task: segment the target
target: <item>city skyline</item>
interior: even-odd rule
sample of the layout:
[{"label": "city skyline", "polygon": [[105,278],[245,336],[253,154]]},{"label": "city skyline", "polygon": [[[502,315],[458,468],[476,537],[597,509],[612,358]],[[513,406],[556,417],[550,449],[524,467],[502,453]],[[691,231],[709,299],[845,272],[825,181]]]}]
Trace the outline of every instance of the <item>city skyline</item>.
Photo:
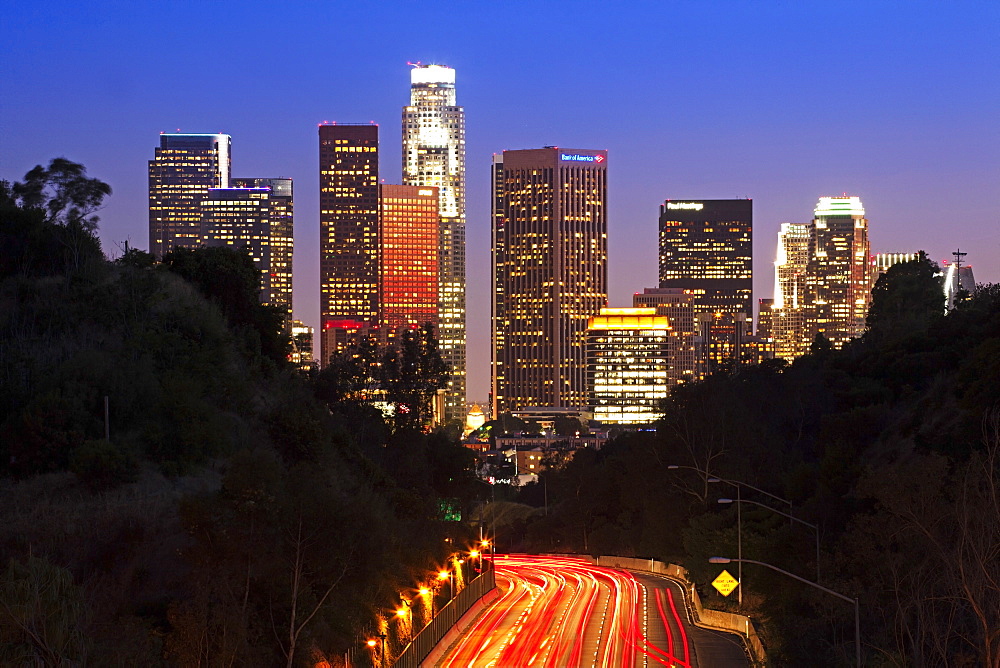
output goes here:
[{"label": "city skyline", "polygon": [[[283,9],[279,40],[250,22],[254,10],[226,15],[236,39],[214,40],[211,22],[177,26],[174,7],[117,9],[57,4],[1,9],[8,38],[1,47],[11,94],[0,109],[0,178],[17,181],[30,168],[59,155],[78,161],[116,190],[100,215],[105,252],[116,254],[116,242],[146,247],[146,172],[151,136],[161,131],[223,132],[232,136],[235,174],[284,174],[299,181],[296,196],[295,317],[318,326],[318,203],[315,191],[315,125],[325,120],[369,122],[393,128],[412,59],[455,67],[468,120],[469,400],[485,400],[489,375],[489,159],[492,152],[546,145],[583,145],[608,149],[616,163],[609,173],[609,306],[629,306],[631,294],[656,284],[656,206],[672,193],[701,198],[754,198],[755,299],[773,296],[774,241],[781,223],[807,223],[817,197],[845,192],[862,197],[869,216],[872,252],[925,250],[939,263],[962,247],[980,282],[1000,281],[1000,232],[997,225],[1000,141],[994,128],[1000,93],[986,66],[1000,55],[992,35],[1000,21],[998,7],[965,5],[947,10],[916,2],[904,12],[887,5],[848,5],[832,14],[824,4],[759,8],[729,2],[662,8],[637,2],[634,12],[577,12],[570,16],[557,6],[538,8],[532,19],[519,10],[425,8],[416,16],[389,2],[360,21],[361,8],[338,10],[337,21],[358,18],[359,29],[330,48],[326,35],[334,24],[316,14],[317,5]],[[273,60],[288,65],[272,74],[261,68],[234,68],[226,77],[195,76],[206,59],[224,62]],[[386,134],[380,168],[388,183],[398,182],[399,146]],[[559,53],[556,46],[586,34],[603,43],[600,50]],[[853,47],[820,52],[802,47],[804,36],[833,39]],[[549,46],[535,43],[530,26],[547,26],[564,36]],[[287,94],[272,100],[249,95],[252,86],[276,85]]]}]

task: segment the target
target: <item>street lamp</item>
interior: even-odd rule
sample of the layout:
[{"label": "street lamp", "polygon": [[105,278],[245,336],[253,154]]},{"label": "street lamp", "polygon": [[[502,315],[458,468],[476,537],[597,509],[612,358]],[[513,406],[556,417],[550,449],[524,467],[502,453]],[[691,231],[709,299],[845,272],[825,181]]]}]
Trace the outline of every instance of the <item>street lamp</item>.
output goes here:
[{"label": "street lamp", "polygon": [[702,470],[695,467],[676,465],[669,465],[666,467],[670,470],[684,469],[696,471],[706,477],[706,482],[712,483],[715,482],[721,482],[737,487],[742,486],[762,494],[776,501],[788,504],[789,508],[789,512],[792,512],[792,501],[773,494],[742,481],[727,479],[712,475],[706,470]]},{"label": "street lamp", "polygon": [[438,573],[437,577],[439,581],[443,582],[446,579],[449,583],[449,601],[454,597],[454,586],[452,580],[452,575],[450,571],[446,570],[443,570]]},{"label": "street lamp", "polygon": [[367,643],[368,647],[372,648],[373,653],[377,645],[380,650],[378,662],[380,666],[383,665],[385,656],[385,639],[387,638],[387,634],[383,633],[377,633],[374,638],[368,640]]},{"label": "street lamp", "polygon": [[481,553],[477,550],[474,549],[469,551],[469,558],[472,563],[472,567],[477,574],[482,572],[480,560]]},{"label": "street lamp", "polygon": [[412,602],[404,598],[401,598],[402,606],[395,611],[395,614],[406,631],[407,639],[408,644],[412,642],[413,629],[412,624]]},{"label": "street lamp", "polygon": [[708,563],[719,564],[727,564],[733,561],[737,561],[760,565],[807,584],[848,602],[854,604],[855,620],[855,644],[856,664],[858,668],[862,667],[861,658],[860,629],[859,602],[857,597],[851,598],[794,574],[767,563],[748,559],[733,559],[722,557],[710,557]]},{"label": "street lamp", "polygon": [[480,542],[480,546],[488,553],[489,557],[488,561],[491,569],[494,566],[493,561],[493,545],[491,541],[487,539],[482,539]]},{"label": "street lamp", "polygon": [[[815,534],[816,572],[816,580],[819,581],[820,577],[820,558],[819,535],[819,530],[818,526],[762,503],[745,499],[739,499],[737,503],[747,503],[761,507],[789,518],[791,520],[812,528]],[[731,499],[721,498],[717,500],[719,504],[731,504],[735,502]]]}]

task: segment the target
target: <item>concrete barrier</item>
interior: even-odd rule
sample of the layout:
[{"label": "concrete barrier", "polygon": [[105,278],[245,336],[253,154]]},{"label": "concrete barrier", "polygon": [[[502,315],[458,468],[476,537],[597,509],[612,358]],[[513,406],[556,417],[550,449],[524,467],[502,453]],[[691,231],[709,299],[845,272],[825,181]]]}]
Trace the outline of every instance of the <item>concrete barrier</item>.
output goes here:
[{"label": "concrete barrier", "polygon": [[736,633],[744,638],[754,663],[761,666],[766,665],[766,652],[754,626],[747,616],[709,609],[702,606],[696,587],[689,579],[686,569],[674,564],[668,564],[650,559],[642,559],[602,555],[593,561],[598,565],[647,572],[665,576],[682,583],[685,587],[691,599],[695,623],[708,628]]}]

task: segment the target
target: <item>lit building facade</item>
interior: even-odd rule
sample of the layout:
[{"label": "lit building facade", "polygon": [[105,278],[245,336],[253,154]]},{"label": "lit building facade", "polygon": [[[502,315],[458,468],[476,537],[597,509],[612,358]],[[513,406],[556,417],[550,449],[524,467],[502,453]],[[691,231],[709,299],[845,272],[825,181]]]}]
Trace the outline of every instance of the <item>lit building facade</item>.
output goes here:
[{"label": "lit building facade", "polygon": [[606,151],[548,148],[512,151],[494,157],[493,234],[495,277],[493,311],[494,335],[493,386],[494,415],[531,406],[582,407],[590,403],[586,373],[586,332],[589,319],[607,303],[607,155]]},{"label": "lit building facade", "polygon": [[417,65],[411,71],[410,104],[402,110],[402,138],[403,182],[408,185],[437,188],[439,193],[438,268],[438,337],[440,353],[452,372],[445,395],[445,412],[447,421],[465,419],[466,371],[466,279],[465,130],[464,108],[457,106],[454,69],[436,65]]},{"label": "lit building facade", "polygon": [[872,285],[893,265],[908,262],[917,261],[919,258],[919,252],[907,253],[901,253],[887,252],[885,253],[875,253],[872,259],[872,270],[873,272]]},{"label": "lit building facade", "polygon": [[696,313],[739,313],[752,317],[752,199],[733,200],[668,200],[660,206],[659,227],[659,273],[660,287],[690,290],[694,296]]},{"label": "lit building facade", "polygon": [[315,364],[313,350],[314,350],[314,328],[298,320],[293,320],[291,324],[292,350],[290,361],[297,367],[303,370],[308,370],[314,367]]},{"label": "lit building facade", "polygon": [[811,340],[806,328],[806,321],[813,301],[809,295],[809,283],[807,279],[812,235],[811,224],[782,223],[780,227],[775,265],[775,290],[772,306],[772,334],[774,341],[774,357],[790,361],[807,351]]},{"label": "lit building facade", "polygon": [[148,164],[149,204],[149,251],[159,259],[175,247],[192,249],[201,246],[202,202],[206,197],[209,188],[229,188],[231,172],[231,136],[224,134],[170,134],[162,133],[153,158]]},{"label": "lit building facade", "polygon": [[382,184],[379,188],[380,195],[379,252],[379,324],[390,331],[405,327],[417,327],[430,323],[437,328],[439,312],[438,307],[439,269],[438,256],[439,196],[437,187],[425,187]]},{"label": "lit building facade", "polygon": [[757,349],[757,357],[758,361],[774,357],[774,342],[773,333],[774,319],[773,298],[762,298],[758,300],[757,323],[755,331],[754,342]]},{"label": "lit building facade", "polygon": [[696,313],[695,318],[696,334],[695,341],[695,351],[698,364],[698,377],[703,378],[717,372],[730,370],[738,364],[757,362],[756,347],[751,345],[750,328],[753,321],[738,313],[716,312],[714,313]]},{"label": "lit building facade", "polygon": [[[659,271],[660,287],[685,290],[693,295],[697,337],[695,348],[697,376],[702,377],[723,365],[750,362],[752,357],[744,344],[745,334],[752,325],[752,199],[730,200],[667,200],[660,206],[659,225]],[[727,331],[738,337],[727,342],[720,339]],[[731,359],[722,359],[723,354],[740,355]],[[702,337],[711,333],[711,339]]]},{"label": "lit building facade", "polygon": [[379,289],[378,239],[379,215],[378,125],[321,124],[319,128],[321,351],[321,365],[325,365],[334,351],[352,340],[358,332],[377,326]]},{"label": "lit building facade", "polygon": [[702,378],[696,356],[695,341],[698,334],[695,323],[694,296],[690,291],[674,288],[647,288],[641,293],[634,293],[633,298],[633,307],[655,308],[658,316],[667,316],[669,325],[670,349],[670,360],[668,380],[670,386]]},{"label": "lit building facade", "polygon": [[226,245],[246,249],[261,273],[261,302],[279,308],[284,312],[286,323],[290,323],[292,307],[293,196],[291,179],[233,179],[233,188],[210,188],[202,204],[201,243],[211,246]]},{"label": "lit building facade", "polygon": [[604,424],[646,424],[654,421],[662,415],[660,407],[668,395],[670,384],[671,339],[669,317],[657,314],[657,308],[602,308],[600,314],[589,319],[587,331],[587,372],[594,418]]},{"label": "lit building facade", "polygon": [[807,340],[811,343],[817,333],[821,333],[837,348],[864,333],[867,313],[871,299],[872,273],[870,269],[868,227],[865,211],[859,197],[845,196],[841,197],[821,197],[815,209],[812,223],[807,278],[812,308],[806,315]]}]

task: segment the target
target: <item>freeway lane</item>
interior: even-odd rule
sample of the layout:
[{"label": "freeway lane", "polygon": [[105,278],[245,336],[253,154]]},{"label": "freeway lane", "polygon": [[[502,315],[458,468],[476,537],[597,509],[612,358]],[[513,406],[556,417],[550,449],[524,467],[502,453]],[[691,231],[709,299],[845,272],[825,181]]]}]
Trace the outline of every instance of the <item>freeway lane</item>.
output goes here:
[{"label": "freeway lane", "polygon": [[[567,666],[712,668],[747,665],[738,638],[701,629],[691,626],[681,587],[665,578],[598,566],[580,558],[521,555],[497,555],[496,578],[501,595],[478,615],[457,641],[424,664],[449,668],[488,667],[541,667],[562,668]],[[707,641],[714,641],[724,651],[711,651],[712,662],[697,660]]]}]

